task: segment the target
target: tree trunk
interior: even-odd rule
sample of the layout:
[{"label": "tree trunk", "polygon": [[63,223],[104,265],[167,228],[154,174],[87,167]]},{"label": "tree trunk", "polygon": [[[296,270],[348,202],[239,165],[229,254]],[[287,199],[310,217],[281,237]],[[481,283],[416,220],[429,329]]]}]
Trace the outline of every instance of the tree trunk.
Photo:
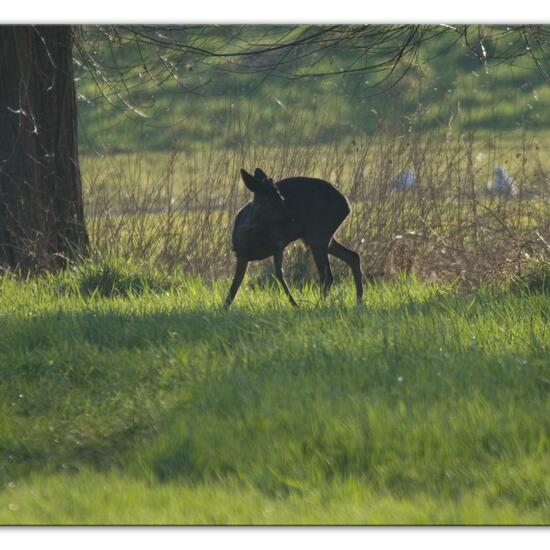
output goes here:
[{"label": "tree trunk", "polygon": [[30,272],[52,271],[87,253],[88,239],[84,222],[82,191],[78,160],[77,137],[76,102],[72,63],[72,29],[68,26],[0,26],[0,267]]}]

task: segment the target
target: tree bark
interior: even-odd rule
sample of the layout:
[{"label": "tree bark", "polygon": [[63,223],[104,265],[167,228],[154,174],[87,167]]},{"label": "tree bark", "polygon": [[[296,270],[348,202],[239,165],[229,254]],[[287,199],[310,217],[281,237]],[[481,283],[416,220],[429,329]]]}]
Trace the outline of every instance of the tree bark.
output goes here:
[{"label": "tree bark", "polygon": [[68,26],[0,26],[0,267],[18,269],[25,273],[55,270],[87,253],[88,239],[84,221],[82,190],[78,158],[76,98],[72,62],[72,29]]}]

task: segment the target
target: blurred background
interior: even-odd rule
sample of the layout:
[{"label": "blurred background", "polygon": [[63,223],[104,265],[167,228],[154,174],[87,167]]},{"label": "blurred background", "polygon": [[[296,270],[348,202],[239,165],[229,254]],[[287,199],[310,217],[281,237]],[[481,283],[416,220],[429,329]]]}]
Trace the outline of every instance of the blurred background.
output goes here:
[{"label": "blurred background", "polygon": [[[548,251],[548,131],[550,127],[550,99],[545,60],[546,26],[419,25],[343,26],[208,25],[164,27],[85,26],[77,29],[75,58],[79,122],[79,139],[88,228],[96,252],[179,267],[211,278],[231,272],[229,237],[234,212],[250,197],[239,179],[239,169],[260,166],[276,179],[296,175],[316,176],[330,181],[348,195],[354,213],[341,230],[345,241],[363,256],[368,278],[413,271],[425,278],[480,282],[488,277],[498,279],[521,271],[523,262]],[[289,251],[290,274],[299,278],[312,267],[298,244]]]}]

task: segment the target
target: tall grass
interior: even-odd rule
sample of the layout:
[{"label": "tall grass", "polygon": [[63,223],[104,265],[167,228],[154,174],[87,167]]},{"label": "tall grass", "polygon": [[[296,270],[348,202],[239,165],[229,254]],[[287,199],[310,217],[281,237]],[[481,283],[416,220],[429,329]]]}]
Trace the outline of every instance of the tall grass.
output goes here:
[{"label": "tall grass", "polygon": [[[288,115],[285,139],[258,146],[257,133],[263,126],[261,114],[237,112],[219,131],[225,133],[228,146],[222,149],[211,146],[188,151],[147,154],[144,150],[129,154],[86,157],[83,162],[88,225],[96,252],[145,262],[212,278],[229,274],[232,269],[230,242],[231,223],[238,208],[251,197],[239,179],[239,169],[260,166],[277,180],[294,175],[316,176],[332,182],[348,196],[353,212],[341,229],[339,238],[362,255],[367,277],[392,276],[403,271],[414,272],[424,279],[478,281],[495,280],[521,273],[523,263],[534,256],[547,254],[550,237],[549,168],[548,145],[543,134],[530,134],[525,127],[513,136],[496,135],[481,138],[461,132],[461,114],[457,111],[447,126],[423,132],[421,111],[404,132],[400,124],[380,122],[378,132],[342,139],[337,114],[297,112]],[[489,192],[488,185],[497,164],[506,167],[519,189],[517,197],[506,197]],[[286,261],[290,275],[304,274],[312,269],[299,245],[289,248]],[[414,171],[416,180],[411,190],[397,191],[392,182],[406,168]],[[329,131],[332,135],[331,146],[308,146],[306,137]]]}]

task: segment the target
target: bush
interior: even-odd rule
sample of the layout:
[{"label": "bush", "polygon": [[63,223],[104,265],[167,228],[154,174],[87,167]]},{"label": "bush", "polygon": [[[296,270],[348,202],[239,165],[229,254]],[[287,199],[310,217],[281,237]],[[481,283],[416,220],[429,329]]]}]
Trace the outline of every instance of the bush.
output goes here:
[{"label": "bush", "polygon": [[108,258],[97,261],[86,262],[79,267],[79,289],[81,294],[85,296],[99,295],[103,297],[124,297],[134,293],[140,295],[147,291],[158,292],[168,289],[168,282],[162,280],[161,276],[149,270],[141,270],[135,265],[129,262],[125,262],[119,259]]},{"label": "bush", "polygon": [[516,287],[522,290],[537,293],[545,293],[550,292],[550,262],[547,258],[540,256],[528,258],[526,263],[523,265],[521,274],[516,277],[515,282]]}]

